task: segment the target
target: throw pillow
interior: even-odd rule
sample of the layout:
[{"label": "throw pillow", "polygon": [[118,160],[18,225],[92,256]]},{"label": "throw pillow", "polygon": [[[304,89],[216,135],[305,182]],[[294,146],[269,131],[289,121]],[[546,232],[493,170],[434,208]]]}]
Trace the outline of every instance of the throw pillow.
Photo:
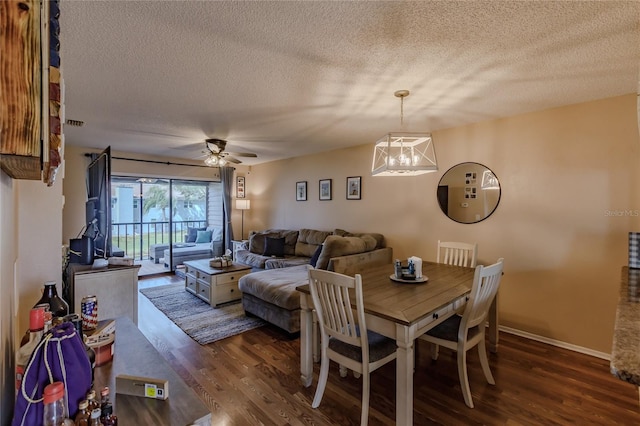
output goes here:
[{"label": "throw pillow", "polygon": [[211,242],[212,231],[197,231],[197,236],[195,242],[196,243],[207,243]]},{"label": "throw pillow", "polygon": [[185,242],[189,243],[193,243],[196,241],[197,237],[197,232],[200,231],[204,231],[207,229],[203,227],[201,228],[196,228],[188,227],[187,230],[187,234]]},{"label": "throw pillow", "polygon": [[265,247],[263,255],[267,256],[284,257],[285,237],[279,238],[265,237]]},{"label": "throw pillow", "polygon": [[322,243],[321,246],[320,244],[311,258],[309,264],[315,268],[319,257],[323,247]]}]

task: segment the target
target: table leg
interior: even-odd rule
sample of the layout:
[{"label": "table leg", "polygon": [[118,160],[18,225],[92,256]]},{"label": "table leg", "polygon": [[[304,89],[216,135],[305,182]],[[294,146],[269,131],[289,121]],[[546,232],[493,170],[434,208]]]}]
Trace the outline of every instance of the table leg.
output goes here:
[{"label": "table leg", "polygon": [[300,318],[301,322],[300,341],[301,361],[301,379],[303,386],[308,387],[312,384],[313,376],[313,364],[312,355],[313,349],[312,345],[313,325],[312,312],[307,295],[302,294],[300,299],[301,303],[301,314]]},{"label": "table leg", "polygon": [[414,360],[414,341],[409,335],[409,330],[405,327],[397,325],[397,335],[396,340],[398,347],[396,352],[397,356],[396,363],[396,426],[406,426],[413,425],[413,386]]},{"label": "table leg", "polygon": [[489,310],[488,318],[489,324],[489,343],[488,347],[491,352],[497,353],[498,349],[499,337],[499,330],[498,305],[498,295],[497,293],[494,299]]},{"label": "table leg", "polygon": [[320,363],[320,350],[321,352],[320,343],[320,338],[319,324],[317,316],[317,312],[313,309],[312,314],[313,321],[312,322],[312,337],[313,359],[313,363]]}]

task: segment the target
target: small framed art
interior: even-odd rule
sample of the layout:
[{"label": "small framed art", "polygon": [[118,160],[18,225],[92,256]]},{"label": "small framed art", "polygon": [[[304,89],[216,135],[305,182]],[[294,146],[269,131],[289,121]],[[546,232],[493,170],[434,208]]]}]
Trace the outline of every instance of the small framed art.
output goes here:
[{"label": "small framed art", "polygon": [[346,180],[347,189],[346,190],[346,200],[361,200],[361,179],[360,175],[355,177],[347,177]]},{"label": "small framed art", "polygon": [[307,181],[298,181],[300,182],[296,182],[296,201],[306,201],[307,199]]},{"label": "small framed art", "polygon": [[245,198],[245,177],[243,176],[237,176],[236,179],[236,197],[239,198]]},{"label": "small framed art", "polygon": [[331,200],[332,198],[332,180],[330,179],[321,179],[323,180],[319,180],[319,200]]}]

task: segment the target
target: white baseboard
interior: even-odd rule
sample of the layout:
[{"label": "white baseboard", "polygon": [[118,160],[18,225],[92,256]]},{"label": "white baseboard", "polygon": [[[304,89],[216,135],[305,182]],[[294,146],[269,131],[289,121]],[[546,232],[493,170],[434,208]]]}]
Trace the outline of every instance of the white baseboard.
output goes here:
[{"label": "white baseboard", "polygon": [[573,351],[606,360],[610,360],[611,356],[610,354],[601,352],[575,345],[526,332],[519,330],[503,326],[499,326],[500,331],[512,334],[529,339],[537,341]]}]

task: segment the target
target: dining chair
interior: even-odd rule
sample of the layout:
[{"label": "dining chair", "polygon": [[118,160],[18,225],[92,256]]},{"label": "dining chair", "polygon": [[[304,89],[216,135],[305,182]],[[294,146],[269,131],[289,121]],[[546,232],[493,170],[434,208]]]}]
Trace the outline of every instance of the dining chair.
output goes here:
[{"label": "dining chair", "polygon": [[[353,277],[325,270],[309,269],[309,285],[321,332],[321,365],[318,384],[312,404],[312,408],[317,408],[321,401],[327,383],[330,359],[341,365],[341,370],[345,367],[362,376],[363,380],[361,426],[368,424],[370,384],[370,373],[396,358],[396,342],[392,339],[383,336],[367,329],[365,319],[361,274],[357,274]],[[351,304],[350,289],[354,295],[356,304],[355,317]]]},{"label": "dining chair", "polygon": [[489,309],[497,293],[503,270],[503,257],[494,264],[489,266],[476,266],[472,288],[462,315],[456,314],[450,317],[418,338],[432,344],[432,357],[435,361],[438,356],[438,346],[446,347],[457,352],[458,373],[461,387],[465,402],[470,408],[474,407],[469,385],[466,361],[466,354],[469,349],[477,346],[483,372],[488,383],[494,385],[495,381],[490,370],[485,345],[486,320]]},{"label": "dining chair", "polygon": [[449,242],[443,242],[438,239],[437,256],[437,262],[452,265],[468,267],[476,267],[477,251],[477,243]]}]

